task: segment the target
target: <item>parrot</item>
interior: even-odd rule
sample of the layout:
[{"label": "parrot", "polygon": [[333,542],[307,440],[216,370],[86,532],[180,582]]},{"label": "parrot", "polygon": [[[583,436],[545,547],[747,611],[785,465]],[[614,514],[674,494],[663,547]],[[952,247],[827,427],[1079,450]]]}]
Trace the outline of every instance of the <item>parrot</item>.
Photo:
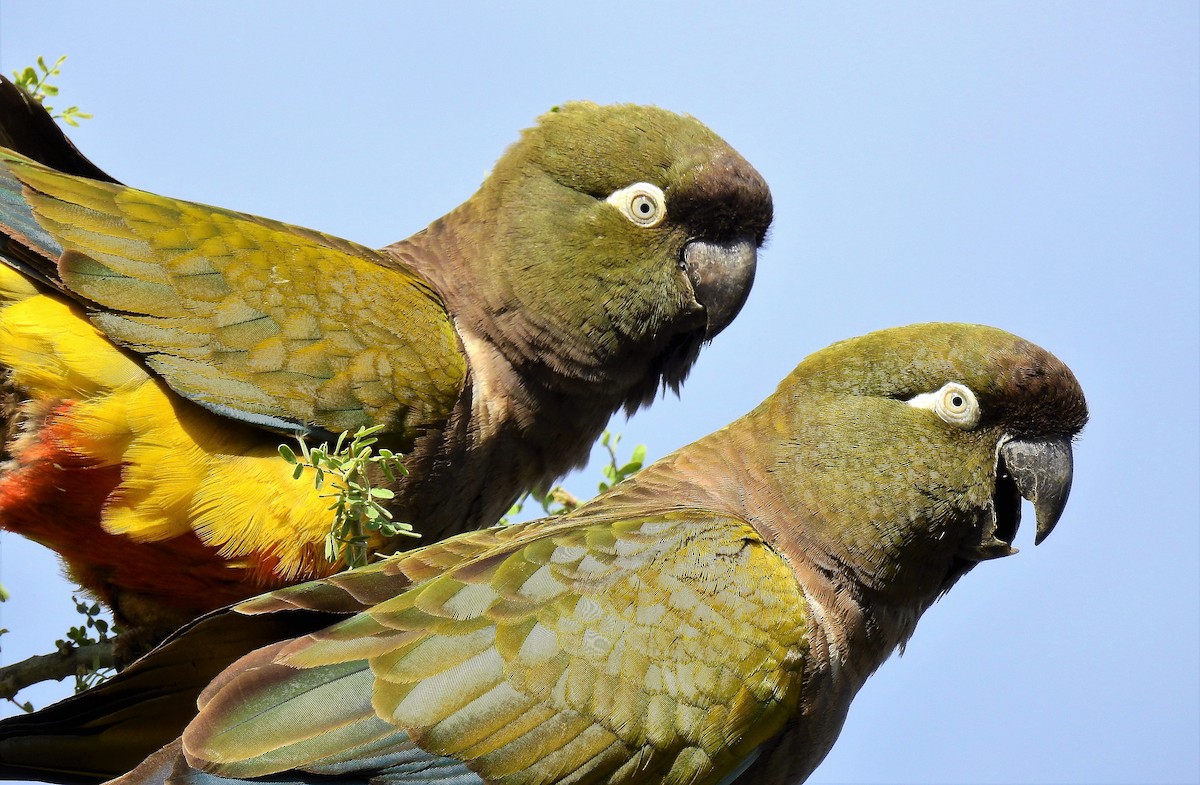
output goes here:
[{"label": "parrot", "polygon": [[[137,654],[198,615],[272,589],[332,574],[345,564],[325,547],[333,520],[328,490],[316,487],[312,466],[296,481],[278,446],[298,438],[314,446],[372,427],[380,448],[404,454],[404,472],[387,484],[389,514],[431,540],[496,523],[519,495],[583,464],[611,415],[649,405],[661,389],[678,391],[703,346],[732,321],[746,300],[772,216],[771,193],[758,171],[697,119],[655,107],[572,102],[553,108],[504,153],[473,197],[410,238],[376,250],[311,229],[144,192],[115,182],[80,155],[64,136],[38,132],[45,111],[12,96],[0,101],[0,137],[72,172],[60,172],[16,151],[0,150],[0,485],[0,527],[48,546],[62,557],[72,578],[111,607],[129,650]],[[404,546],[401,536],[372,536],[370,546],[383,554]]]},{"label": "parrot", "polygon": [[889,329],[840,342],[807,357],[762,404],[729,425],[670,454],[564,516],[469,532],[361,568],[261,595],[199,618],[110,681],[32,714],[0,721],[0,773],[67,783],[238,785],[255,782],[396,785],[782,785],[802,782],[834,745],[853,697],[877,668],[911,637],[923,612],[980,562],[1012,555],[1024,498],[1033,503],[1038,544],[1056,527],[1067,502],[1073,475],[1073,444],[1088,419],[1084,393],[1068,366],[1047,351],[1005,331],[976,324],[930,323]]}]

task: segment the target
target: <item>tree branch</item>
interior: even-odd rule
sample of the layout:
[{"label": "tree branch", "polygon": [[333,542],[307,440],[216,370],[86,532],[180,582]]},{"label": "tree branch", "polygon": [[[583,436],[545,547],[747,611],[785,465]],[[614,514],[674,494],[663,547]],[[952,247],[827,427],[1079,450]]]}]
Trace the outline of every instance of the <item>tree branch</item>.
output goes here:
[{"label": "tree branch", "polygon": [[104,668],[115,668],[112,640],[79,647],[73,646],[54,653],[34,656],[20,662],[0,668],[0,699],[14,700],[19,691],[31,685],[50,680],[60,681],[70,676],[82,675]]}]

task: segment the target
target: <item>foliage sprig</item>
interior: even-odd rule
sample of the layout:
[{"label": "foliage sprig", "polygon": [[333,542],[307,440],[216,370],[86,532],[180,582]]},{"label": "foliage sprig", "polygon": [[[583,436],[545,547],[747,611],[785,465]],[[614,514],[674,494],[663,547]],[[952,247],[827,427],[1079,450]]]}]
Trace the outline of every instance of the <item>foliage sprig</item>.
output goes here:
[{"label": "foliage sprig", "polygon": [[633,449],[629,461],[620,464],[616,450],[621,438],[621,434],[612,434],[606,430],[599,441],[609,454],[609,463],[600,469],[605,479],[598,484],[598,491],[604,492],[625,479],[640,471],[644,464],[647,450],[646,445],[638,445]]},{"label": "foliage sprig", "polygon": [[59,88],[49,82],[49,78],[61,76],[61,67],[67,58],[63,54],[52,65],[48,65],[43,57],[38,56],[36,67],[32,66],[13,72],[13,82],[45,107],[54,119],[60,119],[65,123],[73,127],[78,127],[79,120],[90,119],[93,115],[83,112],[75,105],[56,113],[44,99],[58,95]]},{"label": "foliage sprig", "polygon": [[300,457],[285,443],[277,449],[286,462],[295,466],[292,478],[299,479],[307,468],[313,470],[315,487],[318,491],[325,487],[327,476],[332,476],[331,491],[319,495],[335,500],[328,509],[334,511],[334,521],[325,542],[325,555],[331,562],[343,558],[350,569],[368,564],[368,546],[372,533],[387,538],[398,536],[420,537],[410,524],[394,521],[392,513],[384,505],[396,496],[391,489],[373,484],[370,469],[375,466],[393,484],[399,475],[408,474],[402,462],[403,456],[385,448],[374,449],[378,440],[374,435],[384,426],[377,426],[361,427],[353,434],[342,432],[331,449],[328,443],[310,448],[304,440],[299,440],[301,452]]},{"label": "foliage sprig", "polygon": [[[57,640],[55,644],[60,653],[66,653],[72,648],[83,648],[113,641],[118,633],[118,629],[102,616],[104,610],[98,602],[83,600],[73,593],[72,600],[75,604],[76,611],[84,618],[84,623],[70,628],[66,634],[66,640]],[[113,668],[103,667],[97,659],[85,670],[75,671],[75,692],[79,693],[108,679],[116,672]]]}]

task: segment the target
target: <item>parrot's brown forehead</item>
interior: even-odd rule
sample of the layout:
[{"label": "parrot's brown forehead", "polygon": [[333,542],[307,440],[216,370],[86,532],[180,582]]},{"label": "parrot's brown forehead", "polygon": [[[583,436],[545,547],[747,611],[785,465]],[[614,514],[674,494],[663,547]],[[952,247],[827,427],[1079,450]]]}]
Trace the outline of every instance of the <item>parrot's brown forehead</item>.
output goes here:
[{"label": "parrot's brown forehead", "polygon": [[1082,430],[1088,418],[1086,401],[1080,385],[1071,370],[1053,354],[1031,343],[1022,340],[1014,349],[998,358],[995,380],[999,403],[1005,410],[1005,420],[1014,436],[1035,435],[1039,436],[1058,435],[1073,436]]},{"label": "parrot's brown forehead", "polygon": [[676,184],[667,188],[669,208],[674,219],[690,227],[705,227],[704,232],[720,237],[741,233],[752,233],[761,246],[773,218],[773,204],[769,188],[759,173],[732,148],[727,148],[702,163],[696,162],[699,157],[682,159],[677,169]]},{"label": "parrot's brown forehead", "polygon": [[998,329],[975,325],[948,325],[943,328],[941,341],[948,365],[941,374],[958,373],[961,381],[973,387],[992,417],[1002,422],[1010,435],[1047,437],[1057,435],[1073,436],[1082,430],[1087,420],[1087,407],[1082,388],[1070,368],[1052,353],[1029,341]]},{"label": "parrot's brown forehead", "polygon": [[665,190],[672,218],[689,226],[703,226],[709,234],[748,233],[756,236],[760,244],[772,219],[772,202],[769,188],[760,174],[734,149],[697,119],[655,107],[629,104],[604,106],[578,101],[559,107],[541,117],[537,126],[526,131],[512,153],[530,158],[537,168],[567,187],[600,198],[638,181],[650,182]]},{"label": "parrot's brown forehead", "polygon": [[1075,435],[1087,421],[1087,408],[1082,389],[1071,370],[1050,352],[1011,333],[981,325],[950,323],[929,323],[883,330],[833,345],[808,357],[781,386],[903,399],[933,391],[950,381],[965,384],[977,393],[984,408],[1016,435]]}]

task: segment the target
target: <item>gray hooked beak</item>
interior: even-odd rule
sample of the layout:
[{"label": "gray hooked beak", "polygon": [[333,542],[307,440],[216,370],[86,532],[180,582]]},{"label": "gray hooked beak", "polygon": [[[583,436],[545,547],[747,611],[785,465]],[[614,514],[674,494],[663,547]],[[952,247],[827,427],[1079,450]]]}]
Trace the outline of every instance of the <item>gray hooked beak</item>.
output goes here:
[{"label": "gray hooked beak", "polygon": [[697,300],[706,310],[707,319],[705,339],[711,339],[729,324],[739,312],[747,297],[754,278],[756,266],[756,245],[753,238],[746,237],[724,242],[690,240],[683,250],[683,260]]},{"label": "gray hooked beak", "polygon": [[1029,440],[1013,439],[1006,442],[999,450],[1008,472],[1022,497],[1033,503],[1036,512],[1037,528],[1035,544],[1040,544],[1056,525],[1065,507],[1071,487],[1073,472],[1073,460],[1070,439],[1064,437],[1050,440]]}]

